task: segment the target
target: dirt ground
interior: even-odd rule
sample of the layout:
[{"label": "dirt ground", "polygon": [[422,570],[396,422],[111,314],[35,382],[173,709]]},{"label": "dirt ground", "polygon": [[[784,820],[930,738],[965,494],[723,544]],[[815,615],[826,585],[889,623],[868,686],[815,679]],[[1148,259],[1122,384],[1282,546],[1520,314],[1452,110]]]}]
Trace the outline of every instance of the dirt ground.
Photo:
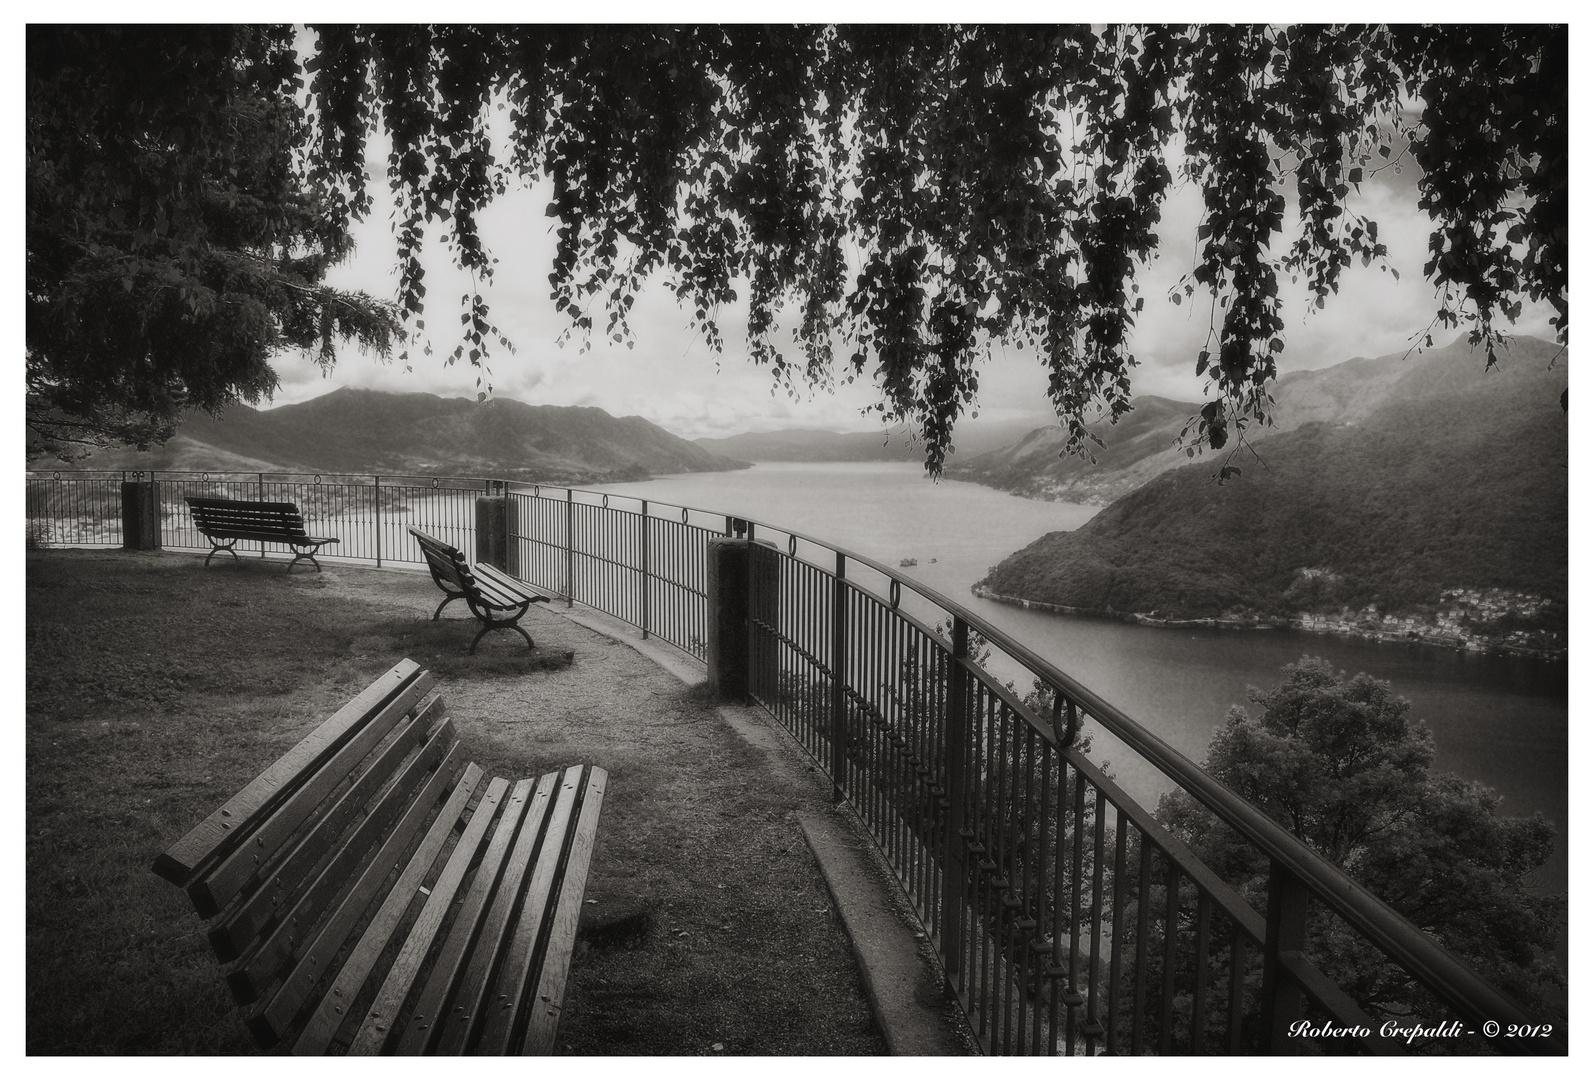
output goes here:
[{"label": "dirt ground", "polygon": [[441,595],[426,575],[328,564],[320,575],[262,560],[204,562],[190,554],[30,551],[27,561],[26,857],[27,1043],[28,1053],[243,1053],[253,1048],[186,897],[149,870],[155,856],[383,670],[407,656],[434,671],[465,744],[490,775],[531,776],[579,761],[601,765],[611,773],[558,1042],[559,1053],[586,1055],[869,1055],[885,1053],[844,934],[793,814],[824,805],[814,793],[771,781],[760,756],[722,721],[701,691],[687,687],[632,649],[539,607],[524,622],[539,644],[535,654],[513,633],[489,633],[473,658],[464,654],[477,625],[455,603],[437,624],[428,621]]}]

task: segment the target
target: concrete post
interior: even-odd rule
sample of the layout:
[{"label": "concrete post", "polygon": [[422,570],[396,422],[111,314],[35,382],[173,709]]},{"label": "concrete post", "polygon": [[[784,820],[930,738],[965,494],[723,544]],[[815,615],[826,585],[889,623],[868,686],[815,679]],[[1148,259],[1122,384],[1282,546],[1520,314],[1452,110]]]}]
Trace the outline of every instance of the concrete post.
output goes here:
[{"label": "concrete post", "polygon": [[475,499],[475,529],[476,541],[475,562],[488,564],[513,574],[515,569],[511,566],[511,549],[509,537],[509,501],[507,496],[497,497],[480,496]]},{"label": "concrete post", "polygon": [[125,550],[161,550],[160,519],[157,484],[152,481],[122,481],[121,495],[123,546]]},{"label": "concrete post", "polygon": [[[747,700],[752,684],[751,590],[752,580],[748,565],[749,541],[740,537],[710,537],[707,546],[706,603],[707,611],[706,646],[709,690],[720,700],[741,702]],[[778,611],[778,560],[762,558],[759,586],[759,618],[766,621],[774,619]],[[773,550],[775,545],[759,540],[762,546]]]}]

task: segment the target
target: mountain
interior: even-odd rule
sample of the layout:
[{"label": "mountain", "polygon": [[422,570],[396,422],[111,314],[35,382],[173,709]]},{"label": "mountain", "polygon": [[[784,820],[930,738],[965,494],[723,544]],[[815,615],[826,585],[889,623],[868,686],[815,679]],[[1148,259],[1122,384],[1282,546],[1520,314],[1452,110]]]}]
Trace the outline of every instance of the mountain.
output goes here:
[{"label": "mountain", "polygon": [[[712,453],[753,461],[828,462],[857,461],[923,461],[923,446],[904,429],[888,432],[841,432],[813,429],[786,429],[764,433],[748,432],[722,438],[699,438],[694,444]],[[1039,415],[1006,421],[964,419],[958,423],[954,436],[954,455],[949,455],[949,463],[963,456],[984,454],[1008,444],[1044,421]]]},{"label": "mountain", "polygon": [[1355,393],[1333,368],[1295,379],[1297,410],[1356,420],[1296,419],[1293,429],[1255,440],[1259,461],[1236,458],[1243,476],[1219,486],[1212,459],[1167,471],[1110,505],[1074,533],[1051,533],[1003,561],[975,589],[983,594],[1083,612],[1140,616],[1155,621],[1272,622],[1438,640],[1514,644],[1543,651],[1565,641],[1568,543],[1568,422],[1559,400],[1567,382],[1568,359],[1551,343],[1519,337],[1501,366],[1489,372],[1464,341],[1400,364],[1352,361],[1372,390]]},{"label": "mountain", "polygon": [[637,416],[617,418],[598,408],[531,405],[503,397],[484,402],[419,393],[394,393],[344,388],[305,402],[262,411],[239,405],[217,417],[196,413],[185,419],[174,439],[153,452],[101,452],[79,464],[92,469],[295,471],[399,474],[422,473],[568,484],[636,480],[659,474],[746,468],[746,463],[714,455]]},{"label": "mountain", "polygon": [[[1094,463],[1075,455],[1063,456],[1065,432],[1057,425],[1038,428],[1011,445],[948,465],[947,476],[995,487],[1027,497],[1105,506],[1165,471],[1186,465],[1189,460],[1177,444],[1181,430],[1202,405],[1146,395],[1134,399],[1134,409],[1115,426],[1102,421],[1089,427],[1107,446],[1093,449]],[[1272,433],[1286,432],[1313,421],[1340,423],[1360,421],[1388,398],[1397,384],[1431,358],[1450,354],[1448,349],[1427,353],[1393,354],[1379,358],[1360,357],[1327,367],[1285,373],[1273,384]]]}]

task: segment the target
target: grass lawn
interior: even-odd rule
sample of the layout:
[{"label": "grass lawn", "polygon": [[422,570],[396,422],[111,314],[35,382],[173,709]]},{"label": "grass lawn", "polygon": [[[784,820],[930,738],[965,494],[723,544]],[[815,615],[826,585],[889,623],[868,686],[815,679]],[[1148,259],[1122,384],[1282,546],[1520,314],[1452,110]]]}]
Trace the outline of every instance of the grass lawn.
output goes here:
[{"label": "grass lawn", "polygon": [[464,654],[477,625],[455,604],[437,624],[428,621],[441,595],[425,575],[327,565],[326,573],[284,573],[281,562],[200,558],[172,553],[53,551],[27,555],[26,860],[26,1048],[30,1054],[126,1053],[201,1054],[253,1051],[188,899],[149,870],[154,857],[380,673],[407,656],[434,671],[470,755],[492,775],[531,776],[582,760],[611,772],[559,1038],[559,1052],[570,1054],[883,1054],[841,925],[791,812],[823,805],[818,792],[771,781],[760,756],[719,719],[710,702],[627,647],[538,608],[524,621],[540,647],[530,654],[517,634],[490,633],[472,658]]}]

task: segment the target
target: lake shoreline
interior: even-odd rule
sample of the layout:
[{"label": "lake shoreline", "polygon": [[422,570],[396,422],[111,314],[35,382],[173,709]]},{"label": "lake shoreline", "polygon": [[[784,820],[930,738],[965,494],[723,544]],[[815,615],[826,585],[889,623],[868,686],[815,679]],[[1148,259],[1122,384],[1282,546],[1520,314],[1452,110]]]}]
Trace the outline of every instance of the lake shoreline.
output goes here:
[{"label": "lake shoreline", "polygon": [[1392,644],[1419,644],[1465,652],[1534,659],[1548,663],[1564,662],[1568,655],[1567,649],[1545,650],[1476,638],[1462,640],[1448,633],[1426,633],[1414,630],[1393,631],[1344,623],[1325,624],[1320,616],[1300,615],[1290,618],[1239,617],[1161,618],[1150,614],[1107,611],[1062,605],[994,592],[977,583],[969,587],[971,594],[980,598],[1033,610],[1058,614],[1112,619],[1138,625],[1169,628],[1196,627],[1235,630],[1272,630],[1285,629]]}]

